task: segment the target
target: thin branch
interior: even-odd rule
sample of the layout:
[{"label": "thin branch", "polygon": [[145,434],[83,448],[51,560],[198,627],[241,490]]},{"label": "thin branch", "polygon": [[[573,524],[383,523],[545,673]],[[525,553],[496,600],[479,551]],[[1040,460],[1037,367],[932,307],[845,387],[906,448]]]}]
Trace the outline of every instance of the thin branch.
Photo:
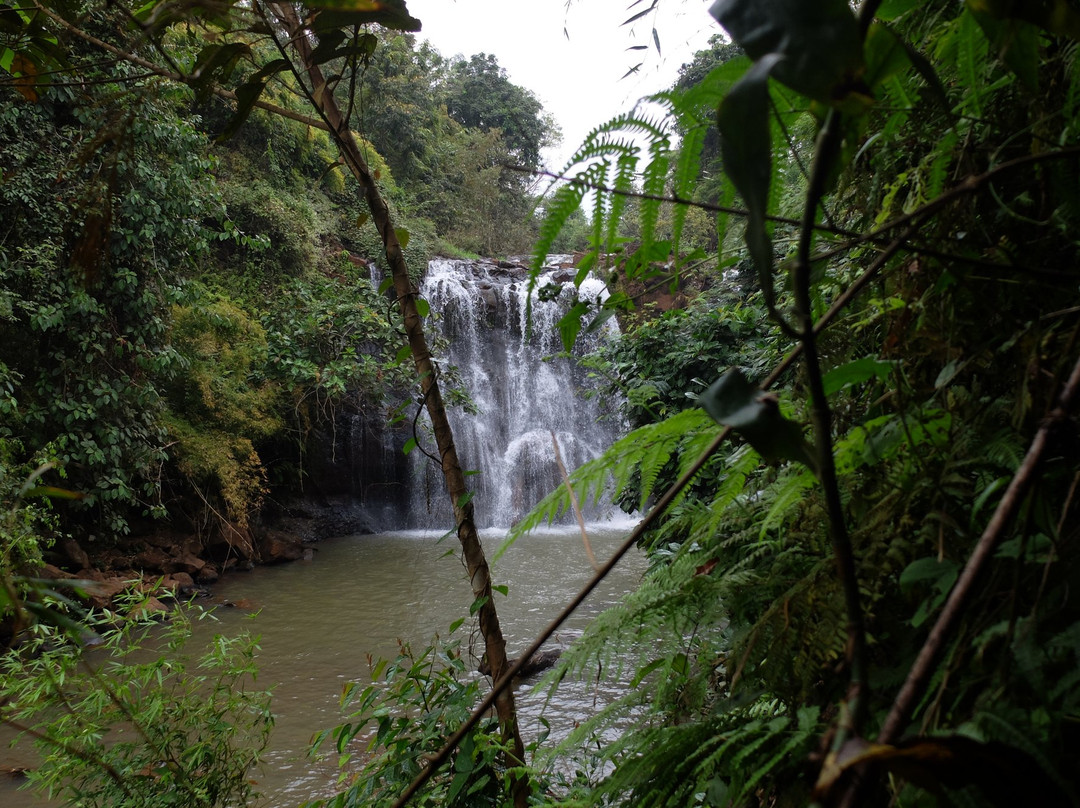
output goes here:
[{"label": "thin branch", "polygon": [[550,430],[552,441],[555,461],[577,520],[582,538],[585,551],[594,571],[599,571],[600,567],[593,552],[588,536],[583,515],[578,498],[569,479],[561,454],[559,444],[554,430]]},{"label": "thin branch", "polygon": [[908,722],[921,693],[935,670],[938,656],[951,635],[973,591],[977,578],[996,551],[1009,524],[1038,474],[1044,454],[1053,444],[1051,433],[1069,419],[1080,389],[1080,358],[1078,360],[1056,406],[1043,421],[1032,441],[1027,452],[952,589],[939,617],[931,630],[898,694],[877,738],[879,744],[890,744],[896,740]]},{"label": "thin branch", "polygon": [[854,554],[847,528],[835,465],[832,438],[832,416],[825,388],[813,321],[811,286],[813,227],[818,208],[826,192],[827,178],[838,155],[842,133],[840,112],[831,110],[819,134],[808,186],[794,269],[796,312],[810,395],[818,464],[818,474],[826,504],[830,537],[843,591],[848,624],[848,641],[847,660],[850,667],[850,682],[847,698],[847,720],[841,720],[835,743],[841,744],[851,732],[856,735],[865,715],[868,692],[865,625]]},{"label": "thin branch", "polygon": [[[159,77],[187,85],[191,78],[179,72],[164,68],[150,61],[116,47],[78,28],[42,5],[40,0],[34,0],[35,7],[62,28],[96,47],[128,62],[142,67]],[[327,124],[320,120],[260,99],[254,103],[256,107],[280,116],[320,129],[328,130]],[[227,89],[212,84],[210,91],[219,97],[234,103],[238,101],[236,94]]]}]

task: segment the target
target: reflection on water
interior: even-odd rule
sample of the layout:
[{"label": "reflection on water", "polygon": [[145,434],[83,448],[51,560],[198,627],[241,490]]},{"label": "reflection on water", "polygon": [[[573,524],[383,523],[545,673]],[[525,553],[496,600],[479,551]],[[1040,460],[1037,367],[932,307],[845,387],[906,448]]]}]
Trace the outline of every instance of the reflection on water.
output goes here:
[{"label": "reflection on water", "polygon": [[[345,682],[366,678],[369,656],[395,657],[399,639],[422,649],[436,632],[445,634],[453,620],[468,614],[471,595],[454,536],[439,542],[436,533],[408,532],[332,539],[319,544],[313,561],[259,569],[227,579],[215,588],[214,601],[241,604],[233,608],[217,608],[217,624],[197,623],[196,634],[229,633],[247,630],[260,635],[260,686],[273,687],[276,725],[259,782],[266,808],[283,808],[332,792],[337,773],[333,760],[314,764],[305,754],[313,733],[340,722],[338,697]],[[518,541],[493,567],[495,583],[509,586],[508,598],[496,594],[496,605],[511,656],[526,647],[593,575],[578,532],[535,533]],[[540,712],[559,735],[613,696],[584,682],[561,689],[558,701],[548,702],[545,693],[529,693],[527,684],[518,693],[524,731],[538,731]],[[645,563],[639,556],[630,553],[556,636],[563,646],[579,635],[594,615],[636,585]],[[606,527],[590,530],[590,541],[601,564],[630,531]],[[4,781],[0,786],[0,804],[8,808],[29,808],[46,804]],[[501,541],[502,533],[484,536],[485,547],[492,554]],[[17,763],[9,749],[1,750],[0,766]]]}]

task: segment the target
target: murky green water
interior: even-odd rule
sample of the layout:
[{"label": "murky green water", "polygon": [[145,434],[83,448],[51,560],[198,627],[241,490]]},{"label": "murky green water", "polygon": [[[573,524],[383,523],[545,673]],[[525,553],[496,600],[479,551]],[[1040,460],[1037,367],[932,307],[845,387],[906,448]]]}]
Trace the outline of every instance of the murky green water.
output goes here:
[{"label": "murky green water", "polygon": [[[199,631],[231,633],[246,629],[260,635],[260,685],[273,686],[276,725],[263,771],[257,774],[264,807],[283,808],[330,793],[337,773],[333,762],[313,763],[306,754],[312,734],[339,722],[338,697],[345,682],[366,679],[369,655],[394,657],[399,638],[422,649],[436,632],[445,633],[454,619],[467,615],[471,595],[454,536],[439,543],[435,534],[410,532],[332,539],[319,544],[312,561],[263,568],[233,576],[214,588],[214,602],[244,602],[245,608],[217,608],[218,624],[200,626]],[[525,648],[593,574],[577,531],[531,535],[521,540],[494,565],[495,583],[509,586],[509,597],[495,596],[510,654]],[[518,698],[525,732],[537,730],[541,709],[557,735],[614,695],[581,683],[561,690],[559,701],[549,703],[523,685]],[[563,645],[579,635],[594,615],[636,585],[645,563],[631,553],[557,636]],[[601,564],[620,543],[630,529],[590,529],[592,547]],[[6,808],[28,808],[45,805],[7,780],[0,782],[0,804]],[[0,766],[25,762],[28,756],[0,747]],[[502,534],[490,534],[483,539],[490,553],[500,545]]]}]

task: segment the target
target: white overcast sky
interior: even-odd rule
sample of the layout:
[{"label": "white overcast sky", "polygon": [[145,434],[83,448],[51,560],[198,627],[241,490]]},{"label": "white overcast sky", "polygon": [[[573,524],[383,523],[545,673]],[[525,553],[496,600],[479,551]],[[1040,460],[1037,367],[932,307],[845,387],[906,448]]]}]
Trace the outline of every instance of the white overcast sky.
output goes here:
[{"label": "white overcast sky", "polygon": [[[533,0],[527,4],[507,0],[405,0],[409,13],[423,23],[417,38],[428,40],[443,56],[493,54],[512,82],[532,91],[561,126],[564,143],[544,155],[549,168],[557,171],[593,127],[630,108],[642,97],[670,86],[677,77],[679,67],[705,46],[710,35],[721,30],[708,13],[705,0],[660,0],[657,11],[625,27],[621,23],[650,3],[630,7],[634,0],[570,0]],[[645,63],[636,75],[622,78],[639,60]],[[655,26],[662,50],[657,54],[652,33]],[[627,50],[633,45],[649,45],[648,51]]]}]

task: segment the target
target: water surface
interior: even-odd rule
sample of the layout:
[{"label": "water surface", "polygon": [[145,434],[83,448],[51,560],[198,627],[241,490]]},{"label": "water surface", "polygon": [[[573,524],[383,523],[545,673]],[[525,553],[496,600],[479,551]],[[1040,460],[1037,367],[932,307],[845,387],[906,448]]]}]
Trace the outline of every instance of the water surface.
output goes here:
[{"label": "water surface", "polygon": [[[259,686],[273,687],[276,723],[263,770],[255,775],[263,795],[260,806],[283,808],[332,793],[337,773],[333,761],[313,762],[306,754],[313,733],[341,722],[338,698],[345,682],[366,681],[369,656],[394,658],[401,640],[422,650],[436,632],[446,636],[451,622],[468,614],[471,594],[455,536],[442,540],[431,532],[401,532],[331,539],[318,544],[313,559],[234,575],[215,587],[213,601],[242,605],[216,608],[217,624],[198,623],[196,640],[206,641],[213,632],[234,634],[244,629],[260,635]],[[496,605],[511,656],[525,648],[594,574],[576,529],[525,536],[493,566],[494,581],[509,586],[508,596],[496,595]],[[523,684],[518,698],[525,733],[537,732],[541,711],[559,735],[616,694],[587,683],[571,683],[552,702]],[[591,617],[636,585],[645,563],[632,552],[557,635],[556,644],[567,644],[585,629]],[[618,528],[608,525],[588,531],[593,549],[601,564],[629,533],[630,526]],[[0,783],[0,804],[8,808],[29,808],[46,804],[7,781]],[[26,762],[27,755],[0,748],[0,766]],[[484,535],[485,548],[492,554],[503,538],[500,531]],[[468,620],[460,631],[467,640],[472,626]]]}]

